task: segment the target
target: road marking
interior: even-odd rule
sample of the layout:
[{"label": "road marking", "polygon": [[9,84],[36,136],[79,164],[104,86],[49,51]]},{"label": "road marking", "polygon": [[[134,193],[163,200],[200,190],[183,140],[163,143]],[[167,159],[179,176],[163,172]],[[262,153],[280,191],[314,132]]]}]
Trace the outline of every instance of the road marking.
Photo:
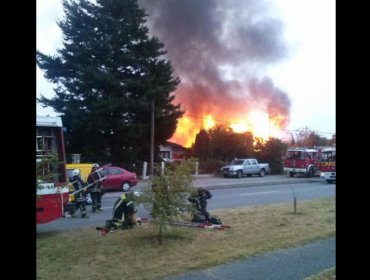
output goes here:
[{"label": "road marking", "polygon": [[329,185],[330,184],[326,185],[323,185],[322,188],[333,188],[337,185],[333,184]]},{"label": "road marking", "polygon": [[279,191],[275,190],[277,191],[268,191],[264,192],[250,193],[238,194],[241,196],[250,195],[254,195],[265,194],[270,193],[281,192]]}]

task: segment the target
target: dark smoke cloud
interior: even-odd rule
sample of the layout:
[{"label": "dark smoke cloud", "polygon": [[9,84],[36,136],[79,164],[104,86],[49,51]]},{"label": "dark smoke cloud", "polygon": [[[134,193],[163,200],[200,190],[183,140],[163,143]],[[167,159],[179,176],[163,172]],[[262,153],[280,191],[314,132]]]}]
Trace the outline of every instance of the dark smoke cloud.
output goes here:
[{"label": "dark smoke cloud", "polygon": [[285,128],[289,123],[289,119],[288,119],[291,102],[289,98],[286,93],[282,91],[275,87],[274,87],[273,83],[270,78],[265,77],[262,81],[255,79],[251,80],[250,85],[250,92],[251,96],[256,102],[260,103],[261,101],[267,105],[268,112],[271,118],[281,115],[284,117],[281,121],[280,125]]},{"label": "dark smoke cloud", "polygon": [[[283,128],[289,123],[290,101],[286,93],[274,87],[273,83],[270,78],[265,78],[261,81],[256,75],[267,66],[283,58],[286,54],[282,33],[282,24],[268,15],[267,0],[139,0],[139,4],[145,9],[148,15],[148,23],[151,33],[159,38],[165,45],[168,57],[181,81],[176,93],[176,99],[187,110],[187,114],[194,114],[207,113],[207,110],[220,113],[224,117],[232,117],[237,111],[246,112],[257,107],[269,107],[270,112],[284,116]],[[229,69],[233,74],[226,79],[224,69]]]}]

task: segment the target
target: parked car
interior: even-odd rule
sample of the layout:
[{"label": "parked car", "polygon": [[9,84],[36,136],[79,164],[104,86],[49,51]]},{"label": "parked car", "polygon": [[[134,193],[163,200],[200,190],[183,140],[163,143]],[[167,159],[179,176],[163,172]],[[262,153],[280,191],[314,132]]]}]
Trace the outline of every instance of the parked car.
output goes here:
[{"label": "parked car", "polygon": [[103,167],[102,171],[106,177],[103,181],[102,185],[104,190],[107,191],[111,191],[115,190],[119,191],[123,191],[127,192],[132,187],[136,186],[138,182],[137,176],[136,173],[132,172],[129,171],[119,167],[113,166],[106,166],[108,167]]},{"label": "parked car", "polygon": [[252,158],[248,158],[250,159],[237,159],[233,160],[230,164],[221,168],[221,170],[223,173],[224,177],[235,177],[240,178],[245,175],[249,177],[253,175],[257,175],[261,177],[264,177],[266,173],[270,172],[269,164],[267,163],[258,163],[257,159]]}]

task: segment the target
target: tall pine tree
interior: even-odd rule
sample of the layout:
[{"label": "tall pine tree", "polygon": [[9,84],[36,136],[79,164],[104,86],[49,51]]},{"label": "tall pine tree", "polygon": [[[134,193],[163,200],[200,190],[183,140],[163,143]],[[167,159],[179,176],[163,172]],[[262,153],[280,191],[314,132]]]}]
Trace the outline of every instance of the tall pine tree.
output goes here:
[{"label": "tall pine tree", "polygon": [[198,158],[199,158],[200,161],[205,161],[209,159],[211,155],[210,146],[210,138],[206,130],[202,128],[196,136],[194,146],[194,156]]},{"label": "tall pine tree", "polygon": [[55,97],[49,99],[41,95],[40,102],[45,106],[51,106],[57,112],[62,113],[63,123],[67,127],[66,140],[68,153],[79,153],[93,161],[104,161],[124,165],[135,160],[149,160],[150,138],[151,101],[155,99],[155,146],[170,138],[176,129],[177,120],[183,113],[179,105],[173,105],[174,96],[170,94],[176,89],[180,79],[173,77],[173,70],[170,62],[165,59],[164,45],[155,37],[149,37],[145,22],[146,12],[138,7],[137,0],[97,0],[96,4],[86,0],[63,0],[65,18],[57,23],[63,33],[63,46],[53,57],[37,51],[37,65],[44,71],[46,79],[55,84]]}]

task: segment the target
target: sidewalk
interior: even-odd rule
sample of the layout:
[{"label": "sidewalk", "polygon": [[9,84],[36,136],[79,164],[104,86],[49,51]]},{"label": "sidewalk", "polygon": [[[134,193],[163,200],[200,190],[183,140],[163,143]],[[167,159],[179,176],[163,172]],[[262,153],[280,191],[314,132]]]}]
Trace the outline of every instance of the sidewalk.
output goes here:
[{"label": "sidewalk", "polygon": [[303,246],[281,250],[263,255],[249,258],[245,260],[197,271],[192,272],[175,277],[165,278],[165,280],[218,280],[222,279],[245,280],[302,280],[325,270],[336,266],[336,237],[330,238],[309,243]]}]

